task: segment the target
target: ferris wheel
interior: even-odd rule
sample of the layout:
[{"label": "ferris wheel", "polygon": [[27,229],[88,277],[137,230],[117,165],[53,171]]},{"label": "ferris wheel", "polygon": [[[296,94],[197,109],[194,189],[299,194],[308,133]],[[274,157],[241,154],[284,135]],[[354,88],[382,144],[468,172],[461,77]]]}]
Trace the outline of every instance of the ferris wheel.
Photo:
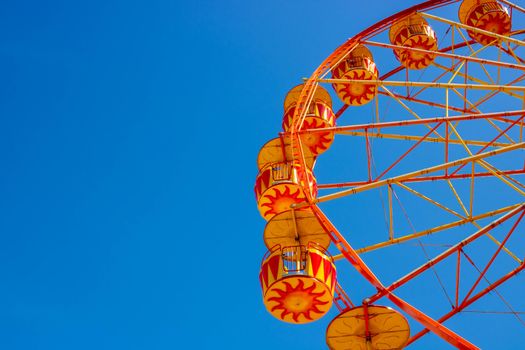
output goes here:
[{"label": "ferris wheel", "polygon": [[339,313],[327,326],[326,341],[329,349],[397,349],[409,347],[430,333],[459,349],[476,349],[480,347],[477,325],[490,320],[453,322],[458,316],[497,313],[514,323],[510,336],[524,338],[525,283],[518,274],[525,268],[525,184],[524,130],[525,124],[525,8],[505,0],[433,0],[416,5],[382,20],[341,44],[303,83],[291,89],[285,98],[281,133],[262,147],[256,160],[259,170],[254,188],[258,209],[267,222],[263,235],[268,252],[263,258],[259,275],[265,308],[279,320],[298,324],[319,320],[335,305]]}]

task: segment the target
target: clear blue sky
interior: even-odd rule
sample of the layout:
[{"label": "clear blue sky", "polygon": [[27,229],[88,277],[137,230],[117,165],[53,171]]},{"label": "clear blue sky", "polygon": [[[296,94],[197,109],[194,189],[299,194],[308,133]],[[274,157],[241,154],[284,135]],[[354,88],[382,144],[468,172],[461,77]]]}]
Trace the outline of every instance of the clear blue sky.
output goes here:
[{"label": "clear blue sky", "polygon": [[318,323],[297,327],[275,321],[263,308],[258,281],[259,262],[265,250],[262,238],[264,223],[256,209],[252,188],[256,173],[255,159],[260,146],[279,132],[283,96],[349,36],[416,1],[397,2],[309,1],[116,1],[21,1],[0,5],[0,164],[0,348],[5,349],[318,349],[324,347],[324,329],[335,312]]}]

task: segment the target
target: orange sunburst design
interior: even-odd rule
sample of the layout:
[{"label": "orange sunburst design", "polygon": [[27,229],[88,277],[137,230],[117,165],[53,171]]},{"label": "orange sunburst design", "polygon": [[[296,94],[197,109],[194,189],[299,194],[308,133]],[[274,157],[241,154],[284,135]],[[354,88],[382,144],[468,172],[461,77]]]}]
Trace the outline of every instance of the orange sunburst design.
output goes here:
[{"label": "orange sunburst design", "polygon": [[332,295],[324,284],[312,277],[296,276],[291,276],[281,280],[270,287],[265,296],[264,300],[268,311],[277,318],[290,323],[307,323],[321,318],[329,309],[332,303]]},{"label": "orange sunburst design", "polygon": [[[318,155],[324,152],[329,148],[332,143],[334,139],[334,132],[316,132],[314,133],[307,133],[301,134],[301,139],[303,143],[307,146],[313,155]],[[309,129],[324,128],[332,126],[324,120],[318,118],[312,117],[307,117],[304,121],[301,129]]]},{"label": "orange sunburst design", "polygon": [[267,220],[277,214],[290,209],[290,206],[295,203],[300,203],[305,201],[306,196],[304,191],[308,190],[310,195],[314,197],[317,196],[317,188],[315,178],[309,168],[302,168],[299,164],[295,164],[291,162],[286,162],[282,163],[276,163],[263,169],[257,177],[255,188],[255,192],[259,210],[262,216]]},{"label": "orange sunburst design", "polygon": [[[332,77],[336,79],[365,80],[373,80],[377,79],[378,73],[375,63],[369,58],[364,56],[352,56],[332,69]],[[346,104],[356,106],[365,104],[369,102],[374,98],[376,90],[376,86],[372,84],[359,84],[341,83],[332,85],[341,100]]]},{"label": "orange sunburst design", "polygon": [[[394,52],[399,61],[406,67],[410,69],[422,69],[427,67],[435,59],[435,55],[431,53],[426,53],[409,50],[396,49]],[[396,41],[395,45],[401,45],[406,47],[431,51],[437,51],[437,42],[435,38],[428,35],[413,35],[402,43]],[[403,37],[402,32],[395,40],[399,39]]]},{"label": "orange sunburst design", "polygon": [[[486,13],[482,6],[479,6],[476,10],[471,13],[467,19],[467,24],[474,27],[501,35],[506,35],[510,33],[511,29],[511,22],[510,17],[503,8]],[[471,31],[467,31],[469,36],[481,44],[484,45],[494,44],[496,38],[484,34]],[[496,4],[500,6],[502,5]]]},{"label": "orange sunburst design", "polygon": [[305,194],[297,184],[279,184],[269,188],[261,197],[259,201],[259,210],[264,219],[268,220],[275,215],[290,209],[291,204],[300,203],[305,201]]},{"label": "orange sunburst design", "polygon": [[[344,103],[355,106],[363,105],[369,102],[374,98],[376,91],[376,86],[372,84],[358,84],[343,83],[339,84],[333,84],[337,94]],[[345,73],[340,79],[359,80],[375,80],[378,76],[372,74],[369,70],[363,69],[354,69]]]}]

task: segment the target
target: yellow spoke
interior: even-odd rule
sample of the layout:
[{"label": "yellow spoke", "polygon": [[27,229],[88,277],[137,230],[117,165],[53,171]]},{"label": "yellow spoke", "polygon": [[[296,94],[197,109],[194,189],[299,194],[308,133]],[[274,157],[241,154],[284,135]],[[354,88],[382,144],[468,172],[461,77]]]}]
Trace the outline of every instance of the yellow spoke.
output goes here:
[{"label": "yellow spoke", "polygon": [[401,187],[410,192],[418,197],[427,201],[448,212],[454,215],[459,217],[464,218],[462,215],[451,209],[432,199],[409,187],[402,183],[398,182],[394,183]]},{"label": "yellow spoke", "polygon": [[466,62],[464,59],[457,67],[456,69],[451,69],[450,72],[454,72],[448,81],[448,83],[452,83],[452,82],[456,76],[461,70],[465,64]]},{"label": "yellow spoke", "polygon": [[[496,239],[493,235],[488,232],[487,231],[486,235],[492,242],[499,246],[502,246],[502,250],[509,255],[512,259],[521,264],[522,260],[518,258],[515,254],[506,247],[502,245],[500,241]],[[470,223],[478,229],[480,229],[483,227],[476,222],[477,221],[473,221]]]},{"label": "yellow spoke", "polygon": [[[481,79],[471,76],[471,75],[460,72],[456,74],[458,75],[469,80],[477,83],[481,85],[490,85],[485,81]],[[449,72],[452,72],[452,70],[446,66],[433,62],[432,64],[436,67]],[[522,98],[523,97],[519,95],[510,91],[501,91],[508,95],[518,98]],[[500,85],[502,84],[497,84]]]},{"label": "yellow spoke", "polygon": [[[448,108],[443,104],[442,104],[421,99],[418,99],[414,97],[416,95],[406,96],[392,92],[393,96],[394,95],[398,98],[412,102],[422,104],[429,106],[445,109]],[[451,106],[448,106],[449,109],[454,111],[463,113],[465,110],[464,108],[460,108]],[[389,95],[384,92],[380,91],[378,91],[378,95],[389,96]],[[521,100],[522,96],[520,96]]]},{"label": "yellow spoke", "polygon": [[501,35],[474,27],[470,26],[454,21],[449,20],[423,12],[419,13],[424,17],[462,28],[470,31],[486,35],[505,42],[513,43],[520,46],[525,46],[525,42],[514,38]]},{"label": "yellow spoke", "polygon": [[[468,42],[468,39],[466,38],[461,30],[458,30],[458,32],[461,36],[465,42],[468,46],[472,53],[471,52],[471,56],[473,56],[477,55],[477,53],[487,48],[488,47],[490,47],[490,45],[483,46],[479,49],[476,52]],[[482,63],[480,63],[480,65],[482,69],[490,81],[490,82],[494,84],[494,81],[487,70],[484,64]]]},{"label": "yellow spoke", "polygon": [[[494,123],[495,122],[489,119],[486,119],[488,123],[492,125],[497,131],[501,133],[503,131],[498,125]],[[513,139],[511,137],[506,134],[508,133],[503,133],[503,136],[511,143],[515,143]]]},{"label": "yellow spoke", "polygon": [[497,177],[503,182],[509,186],[517,192],[523,196],[525,196],[525,191],[523,191],[517,187],[510,181],[505,178],[507,175],[502,173],[498,169],[498,171],[493,170],[490,166],[487,166],[487,163],[481,160],[481,161],[476,162]]},{"label": "yellow spoke", "polygon": [[[497,177],[503,182],[512,188],[520,194],[524,196],[525,196],[525,192],[521,190],[503,176],[500,171],[496,171],[494,170],[489,166],[481,159],[476,159],[474,161]],[[472,153],[468,147],[464,142],[454,126],[450,122],[449,125],[454,133],[455,133],[457,138],[461,141],[464,147],[468,154],[472,156]]]},{"label": "yellow spoke", "polygon": [[522,183],[501,171],[500,170],[489,163],[487,161],[483,160],[482,162],[487,166],[494,170],[494,172],[495,172],[506,178],[510,181],[511,181],[518,186],[525,189],[525,185],[523,184]]},{"label": "yellow spoke", "polygon": [[[471,198],[471,202],[470,213],[464,216],[445,206],[436,201],[435,201],[428,197],[401,183],[397,183],[395,184],[403,188],[417,196],[425,200],[454,215],[464,220],[469,220],[470,217],[472,220],[471,222],[476,228],[481,229],[481,226],[476,222],[472,216],[473,215],[472,210],[472,195]],[[521,264],[521,260],[513,253],[505,247],[503,245],[502,249],[512,258]],[[501,243],[489,233],[486,235],[495,243],[499,246],[501,246]],[[471,186],[471,196],[473,193],[473,189]],[[389,240],[392,240],[393,235],[391,235]],[[472,176],[472,181],[474,178]]]},{"label": "yellow spoke", "polygon": [[[521,203],[516,204],[474,216],[470,218],[466,218],[456,221],[425,230],[395,238],[392,240],[385,241],[357,249],[355,250],[359,254],[368,252],[382,248],[396,244],[402,243],[418,238],[429,235],[449,229],[463,225],[466,223],[471,222],[475,220],[479,220],[494,216],[511,210],[518,207],[523,204]],[[339,256],[335,256],[334,259],[340,258]]]},{"label": "yellow spoke", "polygon": [[474,184],[475,176],[474,178],[475,170],[475,164],[476,163],[472,162],[472,170],[470,182],[470,187],[469,212],[469,216],[472,216],[473,214],[473,210],[474,192]]},{"label": "yellow spoke", "polygon": [[447,182],[454,195],[456,199],[460,205],[462,209],[465,213],[467,217],[469,216],[469,212],[468,211],[464,205],[460,197],[455,188],[452,184],[450,180],[447,179]]},{"label": "yellow spoke", "polygon": [[378,123],[380,122],[379,107],[379,98],[377,92],[375,98],[374,96],[375,102],[375,122]]},{"label": "yellow spoke", "polygon": [[[476,228],[481,229],[481,227],[475,220],[476,217],[472,217],[472,205],[470,213],[464,216],[445,206],[436,201],[435,201],[428,197],[401,183],[397,183],[395,184],[405,189],[418,197],[423,199],[454,215],[467,222],[470,218],[473,221],[470,221]],[[503,246],[502,249],[512,258],[521,264],[521,260],[513,253],[510,250]],[[501,246],[501,243],[489,233],[486,235],[495,243],[499,246]],[[389,235],[389,239],[391,242],[393,235]]]},{"label": "yellow spoke", "polygon": [[[366,41],[362,42],[368,46],[373,46],[392,49],[402,49],[406,51],[412,51],[423,54],[430,53],[436,56],[440,57],[449,58],[453,60],[458,60],[457,65],[464,61],[490,65],[498,66],[520,70],[525,70],[525,65],[497,61],[483,58],[483,59],[471,56],[460,55],[438,51],[431,51],[423,49],[415,48],[384,43],[371,41]],[[479,53],[487,47],[483,47],[476,51],[474,51],[471,47],[471,51],[475,54]],[[465,43],[468,45],[468,42]]]},{"label": "yellow spoke", "polygon": [[[460,92],[455,89],[452,89],[454,93],[458,95],[460,97],[470,106],[470,110],[472,110],[473,109],[479,113],[482,113],[471,101],[463,96]],[[494,127],[497,131],[501,133],[502,129],[497,126],[491,119],[487,118],[485,118],[486,121]],[[505,133],[503,133],[503,135],[510,143],[514,143],[514,141]],[[457,122],[455,125],[457,126]]]},{"label": "yellow spoke", "polygon": [[499,0],[502,2],[524,13],[525,13],[525,9],[507,0]]},{"label": "yellow spoke", "polygon": [[[521,123],[520,126],[520,142],[523,141],[523,123]],[[522,106],[525,107],[525,93],[523,93],[523,102]]]},{"label": "yellow spoke", "polygon": [[512,48],[507,42],[506,44],[507,48],[513,58],[518,62],[516,63],[522,63],[522,60],[519,58],[518,57],[515,53],[515,52]]},{"label": "yellow spoke", "polygon": [[[471,110],[477,107],[502,91],[496,90],[495,90],[488,93],[483,97],[482,97],[477,101],[476,102],[471,109]],[[521,75],[521,76],[508,83],[507,85],[515,84],[516,83],[524,80],[525,76],[525,75]]]},{"label": "yellow spoke", "polygon": [[[396,101],[406,110],[417,119],[423,119],[409,107],[402,101],[395,96],[391,91],[384,86],[381,86],[389,96],[393,98]],[[434,130],[432,133],[441,138],[442,138],[440,134],[436,131]],[[432,130],[431,126],[427,124],[424,125],[430,130]]]},{"label": "yellow spoke", "polygon": [[[359,136],[364,137],[366,136],[375,138],[388,139],[408,141],[419,141],[433,143],[443,143],[448,142],[443,138],[428,137],[424,139],[422,136],[412,135],[393,134],[381,133],[372,133],[345,131],[338,131],[337,134],[345,135],[350,136]],[[467,145],[480,146],[485,146],[489,145],[496,147],[501,147],[508,146],[508,143],[495,142],[491,144],[489,142],[474,140],[463,140]],[[460,140],[450,139],[448,141],[449,144],[456,144],[460,145],[462,144]]]},{"label": "yellow spoke", "polygon": [[357,85],[359,84],[380,86],[384,89],[386,86],[393,87],[424,87],[444,89],[449,88],[480,90],[514,91],[525,91],[525,86],[511,85],[485,84],[475,84],[453,83],[427,82],[403,81],[379,80],[370,80],[348,79],[315,79],[318,82],[333,84],[353,84]]},{"label": "yellow spoke", "polygon": [[[444,71],[432,80],[432,82],[437,82],[448,73],[448,71]],[[421,89],[412,95],[412,97],[416,97],[427,89],[429,87],[422,87]],[[461,62],[462,61],[458,61],[458,62],[454,64],[454,59],[453,57],[452,62],[453,64],[451,68],[458,66]]]},{"label": "yellow spoke", "polygon": [[[390,178],[355,187],[350,189],[344,190],[317,198],[314,202],[322,202],[356,194],[362,192],[381,187],[382,186],[427,174],[446,169],[474,161],[519,149],[525,148],[525,143],[521,142],[494,150],[470,156],[453,161],[415,171]],[[307,204],[296,204],[295,207],[299,207],[309,205]]]},{"label": "yellow spoke", "polygon": [[392,195],[392,188],[389,184],[388,188],[388,192],[389,212],[389,240],[393,240],[394,238],[393,219],[393,214]]}]

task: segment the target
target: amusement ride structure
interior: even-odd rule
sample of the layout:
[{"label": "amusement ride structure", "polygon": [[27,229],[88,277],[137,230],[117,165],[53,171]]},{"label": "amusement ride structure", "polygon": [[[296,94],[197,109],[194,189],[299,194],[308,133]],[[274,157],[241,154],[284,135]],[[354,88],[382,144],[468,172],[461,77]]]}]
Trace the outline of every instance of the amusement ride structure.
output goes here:
[{"label": "amusement ride structure", "polygon": [[[525,324],[513,302],[523,303],[524,283],[517,283],[525,266],[524,184],[525,48],[524,7],[504,0],[431,0],[394,14],[351,38],[334,51],[303,83],[290,90],[285,99],[281,133],[263,146],[258,155],[255,193],[258,209],[267,222],[263,235],[268,252],[263,258],[259,276],[265,308],[278,320],[299,324],[318,320],[335,305],[339,313],[327,326],[326,341],[329,349],[400,349],[411,345],[430,332],[459,349],[477,349],[479,345],[469,339],[468,326],[448,325],[455,315],[473,312],[474,305],[490,308],[498,304],[506,315],[517,322],[525,339]],[[514,286],[513,296],[523,294],[516,300],[508,300],[500,290],[509,285]],[[357,290],[353,282],[360,274],[367,287]]]}]

